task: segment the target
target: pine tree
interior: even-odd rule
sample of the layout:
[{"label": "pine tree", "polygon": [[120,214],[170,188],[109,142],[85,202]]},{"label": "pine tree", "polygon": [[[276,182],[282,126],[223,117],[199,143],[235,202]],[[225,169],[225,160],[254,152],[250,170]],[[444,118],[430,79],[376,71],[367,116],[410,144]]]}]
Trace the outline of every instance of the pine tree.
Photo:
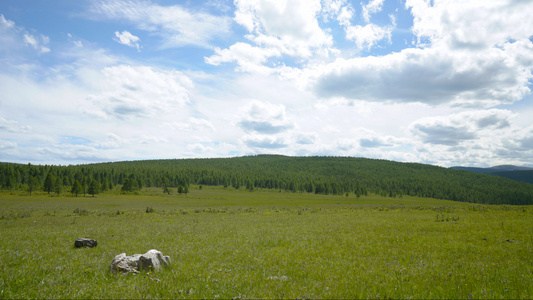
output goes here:
[{"label": "pine tree", "polygon": [[81,193],[83,192],[83,188],[81,184],[78,180],[75,180],[73,184],[71,189],[71,193],[76,195],[76,197]]},{"label": "pine tree", "polygon": [[87,180],[84,176],[81,182],[82,190],[85,198],[86,195],[87,187]]},{"label": "pine tree", "polygon": [[109,182],[107,178],[105,178],[101,186],[101,190],[104,192],[105,191],[109,188]]},{"label": "pine tree", "polygon": [[161,184],[163,189],[163,193],[167,193],[169,196],[171,193],[169,187],[169,181],[167,177],[161,177]]},{"label": "pine tree", "polygon": [[53,190],[55,179],[54,175],[49,172],[50,173],[48,173],[43,186],[44,189],[49,195],[52,190]]},{"label": "pine tree", "polygon": [[30,194],[31,195],[34,190],[38,189],[39,185],[39,181],[36,177],[32,176],[31,176],[28,183],[28,190]]},{"label": "pine tree", "polygon": [[94,198],[95,194],[98,194],[100,189],[100,184],[94,179],[93,178],[89,184],[88,189],[88,193],[92,195]]},{"label": "pine tree", "polygon": [[63,179],[62,181],[61,177],[57,177],[54,183],[54,188],[53,188],[55,193],[59,196],[63,189]]}]

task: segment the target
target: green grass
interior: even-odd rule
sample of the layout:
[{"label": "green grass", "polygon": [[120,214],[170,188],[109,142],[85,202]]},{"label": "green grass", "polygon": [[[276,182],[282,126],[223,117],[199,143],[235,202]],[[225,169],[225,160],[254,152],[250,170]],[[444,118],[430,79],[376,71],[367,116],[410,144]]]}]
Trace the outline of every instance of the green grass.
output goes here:
[{"label": "green grass", "polygon": [[[249,191],[208,187],[201,190],[195,189],[188,195],[163,195],[160,190],[147,190],[138,195],[101,194],[96,197],[51,197],[43,195],[23,196],[0,194],[0,298],[301,298],[464,298],[533,298],[533,207],[489,206],[411,197],[395,198],[330,196],[270,191]],[[109,266],[114,256],[123,252],[127,254],[143,253],[156,248],[172,258],[172,267],[159,272],[134,275],[114,275],[109,272]],[[98,239],[98,247],[89,249],[75,249],[73,245],[77,236]],[[154,211],[145,213],[148,206]]]}]

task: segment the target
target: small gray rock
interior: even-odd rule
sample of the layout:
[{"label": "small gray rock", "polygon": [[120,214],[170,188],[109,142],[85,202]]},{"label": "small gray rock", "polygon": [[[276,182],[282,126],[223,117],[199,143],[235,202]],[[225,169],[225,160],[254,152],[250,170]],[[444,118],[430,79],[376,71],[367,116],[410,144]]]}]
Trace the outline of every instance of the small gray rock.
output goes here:
[{"label": "small gray rock", "polygon": [[116,273],[138,273],[141,271],[156,271],[160,269],[164,266],[169,266],[171,262],[169,256],[163,256],[161,252],[153,249],[144,254],[135,254],[127,257],[125,253],[118,254],[113,260],[110,267],[111,272]]},{"label": "small gray rock", "polygon": [[97,241],[93,239],[81,238],[77,238],[74,245],[76,248],[87,247],[96,247],[97,245]]}]

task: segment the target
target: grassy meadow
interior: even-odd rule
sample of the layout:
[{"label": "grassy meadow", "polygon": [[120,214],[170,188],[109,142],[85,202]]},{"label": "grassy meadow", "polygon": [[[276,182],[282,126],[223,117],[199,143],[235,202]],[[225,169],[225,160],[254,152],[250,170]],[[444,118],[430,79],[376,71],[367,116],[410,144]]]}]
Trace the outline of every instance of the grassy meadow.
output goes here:
[{"label": "grassy meadow", "polygon": [[[203,298],[218,299],[271,298],[361,298],[367,299],[402,298],[446,298],[477,299],[482,298],[533,299],[533,206],[494,206],[410,197],[395,198],[318,195],[267,190],[248,191],[204,186],[201,190],[194,186],[188,195],[165,195],[158,189],[145,189],[139,195],[101,194],[95,197],[49,196],[44,194],[24,195],[0,194],[0,298],[68,298]],[[114,256],[124,252],[128,255],[143,253],[154,248],[171,257],[172,266],[159,272],[131,275],[114,275],[109,272],[109,266]],[[93,238],[99,242],[96,248],[75,249],[73,245],[77,237]]]}]

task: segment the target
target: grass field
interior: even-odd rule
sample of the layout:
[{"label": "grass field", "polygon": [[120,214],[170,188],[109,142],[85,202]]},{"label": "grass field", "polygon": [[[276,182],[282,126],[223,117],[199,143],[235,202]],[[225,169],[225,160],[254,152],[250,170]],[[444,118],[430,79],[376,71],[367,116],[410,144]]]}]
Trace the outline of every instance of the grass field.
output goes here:
[{"label": "grass field", "polygon": [[[465,299],[492,298],[533,298],[533,207],[475,205],[457,202],[407,197],[399,198],[329,196],[272,191],[249,191],[211,187],[195,188],[187,195],[163,195],[160,190],[145,190],[139,195],[100,194],[95,197],[50,197],[44,194],[28,196],[0,194],[0,298],[229,298],[461,298]],[[108,268],[115,255],[143,253],[154,248],[171,257],[173,266],[159,272],[130,275],[112,275]],[[76,249],[73,245],[76,237],[85,237],[99,240],[96,248]],[[146,213],[148,206],[154,212]]]}]

